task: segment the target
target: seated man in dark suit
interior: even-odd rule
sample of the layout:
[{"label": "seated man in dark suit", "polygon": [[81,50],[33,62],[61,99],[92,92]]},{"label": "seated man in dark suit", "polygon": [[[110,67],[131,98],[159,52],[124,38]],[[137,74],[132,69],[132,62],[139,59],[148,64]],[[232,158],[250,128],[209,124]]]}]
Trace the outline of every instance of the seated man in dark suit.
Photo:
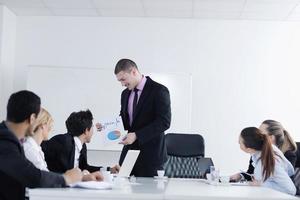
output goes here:
[{"label": "seated man in dark suit", "polygon": [[41,102],[39,97],[35,94],[29,91],[21,91],[11,95],[8,102],[7,109],[7,114],[6,121],[0,122],[0,200],[24,200],[25,196],[25,187],[35,188],[36,187],[63,187],[71,183],[79,181],[82,179],[82,174],[80,170],[74,169],[66,172],[64,175],[40,170],[33,165],[30,161],[26,159],[20,140],[24,138],[26,133],[32,132],[36,118],[40,111]]},{"label": "seated man in dark suit", "polygon": [[[91,172],[99,171],[101,167],[94,166],[90,166],[87,162],[87,150],[86,143],[89,143],[92,137],[93,133],[93,116],[89,109],[85,111],[73,112],[68,118],[65,123],[68,133],[64,134],[60,134],[53,137],[48,141],[42,143],[42,148],[45,154],[45,159],[47,163],[49,170],[56,172],[64,173],[66,171],[75,167],[78,167],[88,173]],[[120,166],[116,166],[111,169],[113,170],[118,170]]]}]

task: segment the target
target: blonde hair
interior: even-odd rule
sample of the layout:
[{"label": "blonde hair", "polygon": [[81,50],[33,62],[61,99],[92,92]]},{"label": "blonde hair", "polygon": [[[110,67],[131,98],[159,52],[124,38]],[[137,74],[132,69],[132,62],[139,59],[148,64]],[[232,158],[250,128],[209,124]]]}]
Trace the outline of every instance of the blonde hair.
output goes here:
[{"label": "blonde hair", "polygon": [[51,129],[52,129],[53,121],[53,119],[49,112],[46,109],[42,108],[41,109],[41,110],[37,117],[33,130],[33,132],[25,136],[30,136],[34,135],[37,130],[42,126],[44,125],[48,125],[50,128]]},{"label": "blonde hair", "polygon": [[268,127],[266,128],[268,135],[275,136],[275,142],[277,147],[284,153],[289,150],[294,151],[295,151],[297,150],[297,146],[295,142],[291,136],[290,136],[289,132],[284,129],[280,122],[273,120],[266,120],[261,124],[264,124]]}]

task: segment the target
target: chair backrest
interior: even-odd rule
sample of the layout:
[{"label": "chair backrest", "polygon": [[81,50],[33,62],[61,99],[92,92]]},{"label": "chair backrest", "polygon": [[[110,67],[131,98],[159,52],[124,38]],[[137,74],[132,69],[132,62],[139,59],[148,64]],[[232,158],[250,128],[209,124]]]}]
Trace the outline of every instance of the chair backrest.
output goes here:
[{"label": "chair backrest", "polygon": [[300,196],[300,168],[295,168],[295,173],[293,177],[293,181],[297,190],[296,195],[299,196]]},{"label": "chair backrest", "polygon": [[166,143],[167,149],[168,159],[164,167],[166,176],[173,178],[202,178],[203,175],[199,166],[199,159],[203,157],[205,153],[205,149],[204,140],[202,136],[197,134],[184,134],[170,133],[166,135]]},{"label": "chair backrest", "polygon": [[297,146],[297,151],[296,156],[297,154],[297,158],[295,166],[295,173],[293,179],[295,185],[297,189],[297,191],[296,195],[299,196],[300,196],[300,142],[296,142]]},{"label": "chair backrest", "polygon": [[195,156],[204,157],[205,151],[205,147],[204,140],[202,136],[198,134],[184,134],[174,133],[170,133],[165,135],[167,150],[167,154],[172,156],[185,157],[193,157]]}]

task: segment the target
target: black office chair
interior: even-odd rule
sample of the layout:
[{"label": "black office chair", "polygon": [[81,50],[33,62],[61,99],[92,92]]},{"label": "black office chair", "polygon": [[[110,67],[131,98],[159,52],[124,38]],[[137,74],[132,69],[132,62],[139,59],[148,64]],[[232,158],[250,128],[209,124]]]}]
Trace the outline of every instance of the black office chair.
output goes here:
[{"label": "black office chair", "polygon": [[296,195],[298,196],[299,195],[300,197],[300,142],[296,142],[297,146],[297,160],[295,166],[295,173],[293,179],[295,185],[297,189],[297,191]]},{"label": "black office chair", "polygon": [[300,142],[296,142],[297,148],[297,154],[296,152],[297,157],[296,164],[295,163],[295,168],[300,168]]},{"label": "black office chair", "polygon": [[203,175],[200,170],[199,165],[199,159],[205,156],[205,149],[204,140],[202,136],[197,134],[184,134],[170,133],[165,135],[167,149],[168,159],[164,167],[166,176],[173,178],[202,178]]}]

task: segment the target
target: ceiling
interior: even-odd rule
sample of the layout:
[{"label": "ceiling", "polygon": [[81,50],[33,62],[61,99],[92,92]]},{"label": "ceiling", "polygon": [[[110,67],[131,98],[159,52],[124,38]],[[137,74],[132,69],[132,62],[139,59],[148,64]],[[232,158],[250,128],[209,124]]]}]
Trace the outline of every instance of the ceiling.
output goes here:
[{"label": "ceiling", "polygon": [[6,6],[18,16],[89,16],[112,17],[155,17],[178,18],[216,19],[255,20],[269,20],[292,21],[300,21],[300,0],[0,0],[0,3]]}]

